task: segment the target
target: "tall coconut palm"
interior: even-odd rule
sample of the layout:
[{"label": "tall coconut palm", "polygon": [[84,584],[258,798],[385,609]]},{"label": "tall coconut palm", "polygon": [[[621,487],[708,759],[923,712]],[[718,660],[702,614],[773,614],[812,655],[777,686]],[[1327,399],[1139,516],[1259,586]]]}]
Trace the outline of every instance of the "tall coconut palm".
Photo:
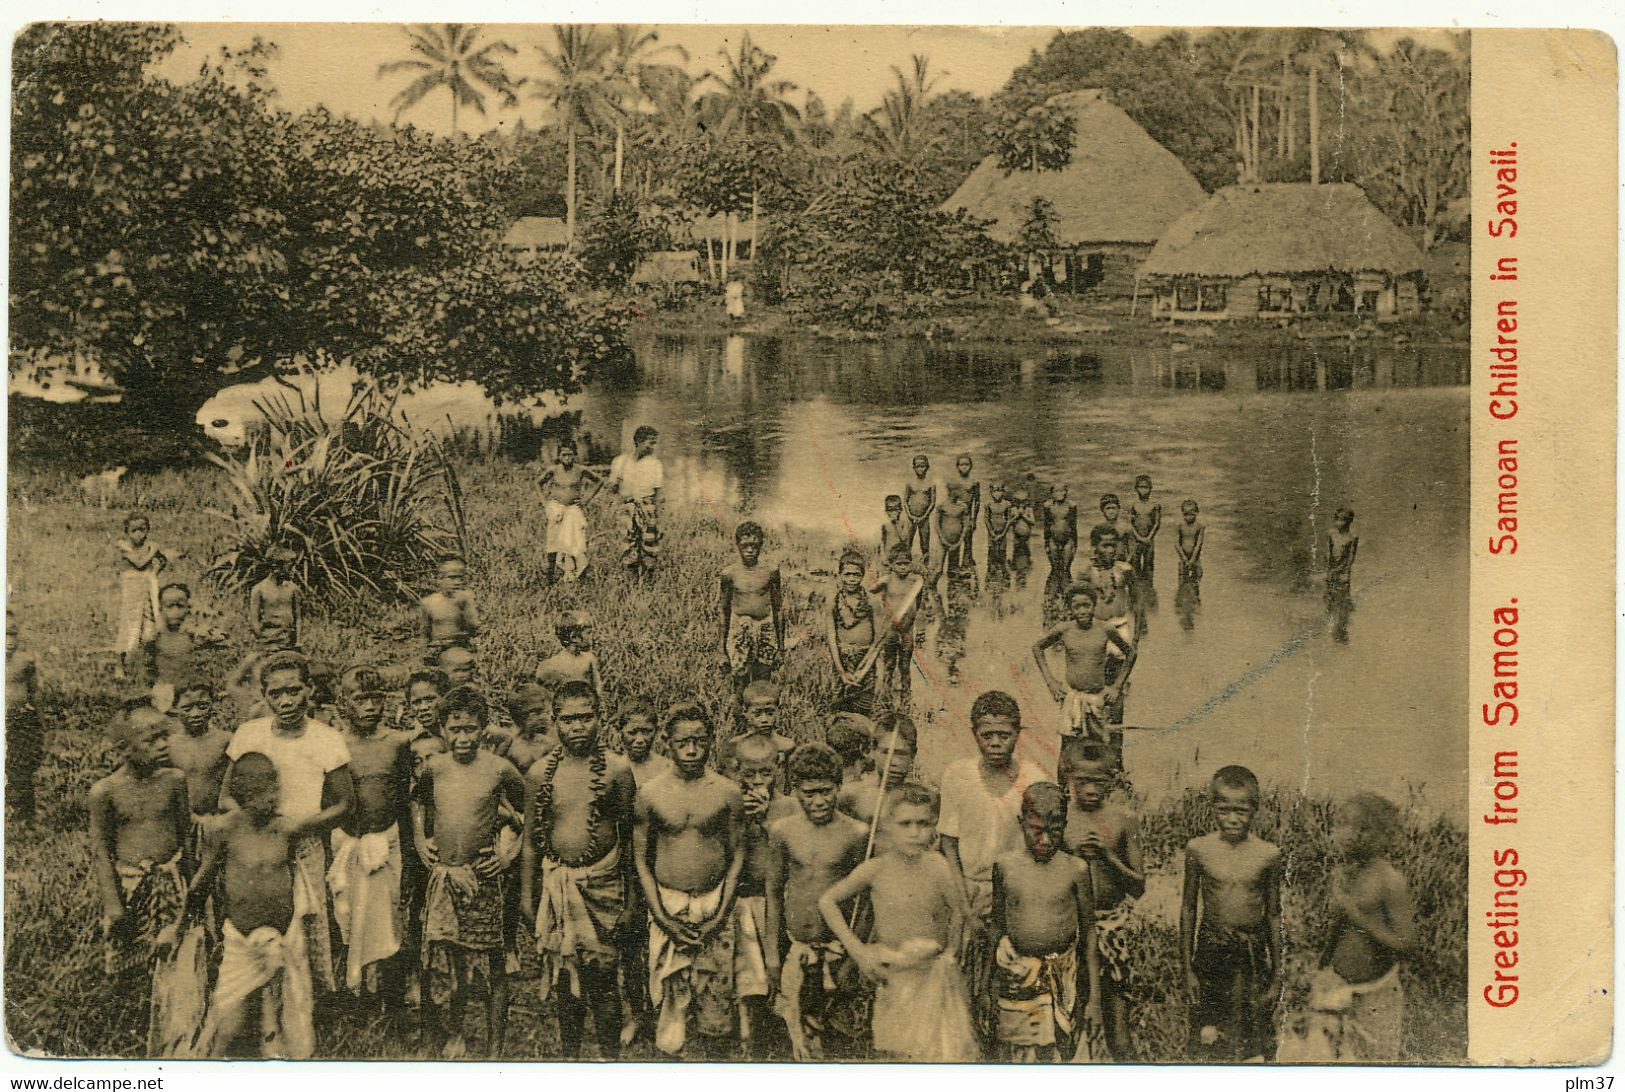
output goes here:
[{"label": "tall coconut palm", "polygon": [[923,150],[922,117],[931,91],[941,78],[929,73],[929,57],[917,54],[912,56],[912,72],[907,76],[896,66],[891,66],[897,85],[884,94],[881,106],[865,115],[870,142],[885,156],[899,162],[910,162]]},{"label": "tall coconut palm", "polygon": [[624,116],[619,105],[617,82],[605,66],[614,42],[596,27],[584,25],[559,25],[552,28],[553,42],[536,47],[550,74],[537,82],[533,96],[550,106],[566,135],[566,182],[565,186],[567,247],[574,247],[577,204],[577,134],[618,120]]},{"label": "tall coconut palm", "polygon": [[397,72],[412,72],[418,75],[390,100],[398,123],[401,114],[415,106],[436,89],[444,87],[450,92],[452,132],[458,133],[458,105],[469,106],[484,116],[487,90],[498,95],[505,107],[517,106],[520,82],[510,76],[499,58],[518,54],[514,46],[500,39],[481,44],[482,29],[476,24],[444,23],[402,27],[415,57],[379,65],[378,78]]},{"label": "tall coconut palm", "polygon": [[689,59],[688,51],[679,45],[659,44],[658,31],[635,25],[615,25],[612,34],[613,46],[609,60],[609,70],[621,98],[622,115],[616,118],[613,187],[618,193],[622,186],[626,117],[641,104],[652,100],[652,90],[670,70],[683,71],[675,65],[656,62],[654,58],[664,54],[678,58],[685,64]]},{"label": "tall coconut palm", "polygon": [[[742,35],[737,53],[719,50],[724,66],[722,73],[707,71],[701,81],[715,83],[717,90],[707,93],[702,100],[702,109],[715,118],[717,131],[724,138],[738,138],[746,143],[764,137],[786,145],[793,139],[793,123],[799,119],[799,110],[784,97],[798,88],[792,81],[770,77],[778,58],[754,44],[748,31]],[[751,198],[752,254],[756,252],[760,189],[753,185]],[[726,213],[730,236],[730,251],[733,245],[734,213]]]},{"label": "tall coconut palm", "polygon": [[1321,175],[1319,95],[1323,72],[1336,72],[1340,76],[1377,55],[1367,31],[1355,29],[1305,28],[1275,32],[1283,57],[1290,57],[1305,78],[1307,94],[1310,164],[1308,181],[1318,185]]}]

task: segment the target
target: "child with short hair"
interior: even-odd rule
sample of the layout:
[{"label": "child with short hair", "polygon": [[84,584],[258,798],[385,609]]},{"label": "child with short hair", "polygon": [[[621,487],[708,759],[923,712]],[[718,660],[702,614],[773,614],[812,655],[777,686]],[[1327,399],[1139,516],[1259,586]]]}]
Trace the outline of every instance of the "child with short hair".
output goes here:
[{"label": "child with short hair", "polygon": [[400,727],[408,736],[413,759],[414,777],[421,771],[423,765],[432,755],[444,752],[445,746],[439,732],[437,713],[441,699],[450,688],[449,681],[442,671],[432,668],[422,668],[412,672],[408,677],[404,692]]},{"label": "child with short hair", "polygon": [[[724,760],[719,763],[719,772],[739,784],[743,802],[743,861],[736,890],[738,914],[750,919],[762,953],[763,967],[772,968],[767,951],[766,892],[769,864],[768,823],[794,812],[794,805],[778,795],[779,782],[787,773],[787,763],[770,735],[759,733],[734,738]],[[750,1056],[756,1060],[765,1060],[772,1024],[767,996],[740,998]],[[775,980],[769,973],[769,995]]]},{"label": "child with short hair", "polygon": [[100,897],[105,972],[128,989],[131,977],[150,977],[161,943],[171,938],[182,915],[187,890],[181,863],[191,826],[186,774],[169,765],[169,721],[144,698],[126,702],[111,729],[121,760],[117,769],[91,786],[88,796],[90,851]]},{"label": "child with short hair", "polygon": [[541,998],[556,1000],[562,1053],[568,1059],[580,1058],[586,1017],[590,1009],[602,1060],[619,1057],[622,1025],[622,1001],[619,984],[634,869],[629,859],[636,785],[629,762],[608,750],[600,736],[601,713],[596,692],[584,681],[576,680],[561,686],[554,696],[554,717],[560,744],[532,767],[525,781],[525,804],[520,873],[520,904],[531,922],[542,961]]},{"label": "child with short hair", "polygon": [[664,478],[663,465],[655,453],[660,433],[653,426],[641,425],[633,432],[633,453],[617,455],[612,460],[606,484],[617,492],[623,503],[623,543],[622,564],[632,576],[644,581],[651,579],[659,556],[662,536],[659,527]]},{"label": "child with short hair", "polygon": [[1342,507],[1335,512],[1333,525],[1327,536],[1327,565],[1325,597],[1328,611],[1333,615],[1333,635],[1338,642],[1346,642],[1348,638],[1348,621],[1354,607],[1351,589],[1353,567],[1359,543],[1358,535],[1352,532],[1354,513],[1350,508]]},{"label": "child with short hair", "polygon": [[292,575],[292,568],[299,555],[291,549],[279,547],[267,552],[270,572],[250,590],[249,619],[262,653],[299,649],[302,605],[302,594]]},{"label": "child with short hair", "polygon": [[22,822],[32,822],[36,806],[35,779],[43,754],[43,729],[37,709],[38,664],[34,654],[21,649],[19,624],[15,613],[8,609],[6,613],[5,708],[5,801]]},{"label": "child with short hair", "polygon": [[1005,484],[1001,482],[991,482],[988,487],[989,499],[984,510],[987,538],[984,586],[996,597],[1008,590],[1010,585],[1009,537],[1013,515],[1013,507],[1007,496]]},{"label": "child with short hair", "polygon": [[435,658],[432,665],[446,677],[450,688],[476,685],[479,677],[478,660],[473,650],[466,646],[458,644],[452,644],[442,649]]},{"label": "child with short hair", "polygon": [[219,812],[220,788],[229,764],[226,752],[233,736],[212,724],[214,688],[205,681],[182,682],[176,690],[173,710],[181,731],[170,730],[168,741],[168,760],[185,775],[191,824],[187,846],[186,865],[194,871],[201,861],[205,834],[210,818]]},{"label": "child with short hair", "polygon": [[1203,574],[1200,561],[1205,534],[1205,525],[1198,521],[1199,505],[1194,499],[1187,499],[1181,503],[1182,522],[1178,529],[1176,545],[1180,560],[1179,578],[1181,583],[1199,582]]},{"label": "child with short hair", "polygon": [[151,688],[154,707],[164,714],[172,710],[176,697],[175,688],[197,675],[196,653],[197,643],[185,626],[191,612],[191,590],[185,583],[171,583],[163,586],[158,592],[159,626],[143,643],[146,684]]},{"label": "child with short hair", "polygon": [[844,779],[838,801],[839,810],[862,823],[871,831],[877,831],[876,817],[885,812],[884,799],[910,779],[917,751],[917,730],[911,718],[897,711],[880,714],[868,739],[868,757],[871,768],[854,777]]},{"label": "child with short hair", "polygon": [[968,453],[962,453],[955,459],[956,478],[949,478],[944,485],[947,498],[962,500],[967,509],[966,526],[961,553],[957,561],[957,567],[974,570],[973,546],[976,526],[979,520],[982,506],[980,482],[971,479],[975,464]]},{"label": "child with short hair", "polygon": [[132,511],[123,520],[123,537],[116,541],[113,563],[118,576],[120,593],[116,647],[119,657],[117,672],[119,679],[127,679],[134,667],[134,660],[149,636],[155,630],[160,612],[158,601],[158,578],[168,567],[169,559],[156,543],[150,540],[150,520],[144,513]]},{"label": "child with short hair", "polygon": [[[1032,654],[1050,694],[1061,706],[1060,732],[1063,739],[1083,733],[1105,740],[1109,708],[1120,703],[1123,687],[1135,663],[1137,652],[1115,629],[1095,621],[1096,596],[1091,588],[1079,585],[1068,589],[1065,599],[1070,618],[1047,631],[1033,646]],[[1046,653],[1054,645],[1060,645],[1065,654],[1065,685],[1052,674]],[[1112,686],[1106,683],[1107,658],[1113,649],[1123,657],[1123,666]]]},{"label": "child with short hair", "polygon": [[419,601],[421,633],[427,648],[427,660],[432,662],[445,650],[454,645],[471,646],[481,629],[472,591],[466,586],[467,567],[463,557],[449,553],[437,562],[437,588]]},{"label": "child with short hair", "polygon": [[985,922],[992,909],[992,865],[998,857],[1021,846],[1019,819],[1022,794],[1036,778],[1036,771],[1017,757],[1017,745],[1022,728],[1019,705],[1009,694],[994,690],[979,695],[970,709],[970,728],[979,755],[952,762],[943,770],[939,833],[942,852],[966,887],[967,901],[976,919]]},{"label": "child with short hair", "polygon": [[[826,889],[817,902],[825,923],[867,977],[878,982],[872,1017],[873,1050],[888,1057],[931,1062],[968,1062],[978,1060],[977,1038],[971,1022],[965,978],[955,957],[961,947],[970,910],[963,889],[947,859],[929,850],[938,821],[938,797],[929,789],[909,782],[892,795],[887,812],[887,852],[863,863]],[[844,905],[867,891],[874,913],[873,940],[866,943],[846,923]]]},{"label": "child with short hair", "polygon": [[867,715],[873,709],[876,695],[873,675],[880,645],[881,630],[876,622],[876,602],[863,585],[866,569],[863,555],[849,547],[840,556],[826,637],[836,678],[837,690],[834,708]]},{"label": "child with short hair", "polygon": [[1403,1060],[1404,999],[1398,961],[1414,952],[1418,940],[1414,903],[1405,877],[1389,859],[1400,833],[1400,813],[1393,803],[1377,794],[1361,791],[1339,808],[1333,834],[1338,861],[1330,882],[1331,930],[1319,968],[1312,978],[1302,1030],[1282,1043],[1279,1060],[1297,1062],[1393,1063]]},{"label": "child with short hair", "polygon": [[1270,1059],[1274,1052],[1273,1008],[1276,1003],[1283,945],[1280,888],[1282,866],[1280,848],[1251,834],[1250,828],[1260,802],[1259,782],[1251,770],[1232,764],[1215,773],[1209,790],[1218,829],[1187,843],[1180,930],[1190,1009],[1190,1041],[1193,1052],[1227,1060]]},{"label": "child with short hair", "polygon": [[524,805],[525,782],[510,762],[479,748],[490,715],[485,700],[474,688],[464,686],[450,691],[440,703],[436,721],[449,750],[430,757],[423,767],[413,799],[413,837],[419,858],[430,868],[423,903],[423,959],[426,999],[439,1009],[441,1050],[447,1059],[463,1057],[467,1050],[463,1037],[467,1000],[475,979],[483,976],[487,982],[486,1055],[500,1058],[504,1048],[508,995],[504,957],[504,875],[519,853],[519,838],[498,838],[504,828],[497,811],[504,799],[517,810]]},{"label": "child with short hair", "polygon": [[654,749],[655,738],[660,733],[653,704],[645,699],[636,699],[622,709],[619,718],[619,729],[622,749],[630,764],[638,788],[673,770],[672,760]]},{"label": "child with short hair", "polygon": [[1011,497],[1012,509],[1010,524],[1011,543],[1008,567],[1017,589],[1024,589],[1033,566],[1031,547],[1031,539],[1037,523],[1033,492],[1036,483],[1029,473],[1026,480],[1017,486]]},{"label": "child with short hair", "polygon": [[401,830],[409,829],[413,764],[410,736],[405,732],[382,727],[386,687],[380,674],[372,667],[358,666],[345,672],[341,684],[343,737],[349,752],[355,788],[355,806],[330,835],[332,858],[327,876],[340,933],[345,946],[344,985],[351,993],[376,993],[381,1001],[399,1003],[405,993],[405,975],[395,958],[402,948],[405,926],[402,893],[407,871]]},{"label": "child with short hair", "polygon": [[656,1018],[655,1045],[665,1055],[681,1054],[693,1036],[701,1053],[710,1056],[725,1056],[727,1040],[742,1036],[740,1001],[766,997],[770,989],[754,919],[736,907],[736,891],[744,859],[745,818],[742,791],[731,781],[707,767],[715,732],[707,712],[697,704],[683,703],[667,711],[664,725],[675,770],[643,786],[637,794],[633,857],[649,914],[649,987]]},{"label": "child with short hair", "polygon": [[533,682],[525,682],[514,688],[506,707],[514,728],[512,733],[504,732],[494,726],[488,731],[484,744],[495,753],[507,758],[522,773],[528,772],[532,765],[556,747],[558,740],[551,730],[552,698],[545,689]]},{"label": "child with short hair", "polygon": [[1147,586],[1154,577],[1155,539],[1160,529],[1162,510],[1161,504],[1151,500],[1153,485],[1149,475],[1141,474],[1136,477],[1135,484],[1136,497],[1130,504],[1127,514],[1132,536],[1128,560],[1137,579]]},{"label": "child with short hair", "polygon": [[1078,513],[1076,504],[1068,500],[1068,486],[1064,483],[1056,483],[1050,486],[1050,497],[1041,510],[1044,547],[1050,568],[1046,583],[1045,597],[1046,603],[1059,597],[1071,581],[1071,573],[1078,542]]},{"label": "child with short hair", "polygon": [[930,468],[929,458],[924,454],[917,454],[912,459],[913,480],[906,482],[902,494],[908,526],[908,537],[905,541],[912,547],[915,537],[919,542],[921,564],[928,564],[931,552],[930,545],[931,532],[930,519],[937,503],[936,483],[927,481]]},{"label": "child with short hair", "polygon": [[782,774],[784,761],[796,745],[796,741],[778,730],[782,710],[780,702],[781,692],[777,685],[767,680],[755,680],[744,688],[737,733],[722,743],[717,750],[717,768],[725,772],[736,762],[736,748],[746,741],[759,738],[770,742],[777,765],[776,769]]},{"label": "child with short hair", "polygon": [[851,712],[837,711],[829,718],[825,731],[825,741],[837,754],[842,762],[842,777],[843,785],[862,775],[870,770],[869,755],[875,739],[875,723],[867,716]]},{"label": "child with short hair", "polygon": [[911,690],[917,619],[926,582],[915,570],[911,553],[905,543],[892,545],[888,555],[888,572],[869,589],[878,595],[885,624],[881,634],[876,684],[877,694],[897,707],[906,707]]},{"label": "child with short hair", "polygon": [[741,688],[751,681],[770,678],[783,660],[784,622],[780,571],[777,562],[766,566],[760,562],[765,536],[760,524],[746,520],[736,527],[734,539],[739,561],[724,568],[720,577],[721,633],[721,651],[736,687]]},{"label": "child with short hair", "polygon": [[1081,1023],[1098,1028],[1101,1020],[1099,957],[1095,946],[1093,885],[1089,865],[1063,851],[1068,799],[1058,784],[1036,781],[1022,796],[1021,822],[1024,850],[1002,854],[993,865],[992,935],[999,936],[995,949],[996,1037],[1011,1062],[1093,1060],[1085,1035],[1077,1035],[1080,969],[1087,992]]},{"label": "child with short hair", "polygon": [[851,1059],[864,1022],[850,1011],[863,1003],[846,968],[851,962],[818,911],[818,897],[835,882],[845,877],[866,858],[866,828],[836,808],[842,773],[840,757],[827,745],[812,743],[799,745],[789,758],[788,776],[799,811],[768,824],[765,954],[769,980],[777,992],[777,1010],[786,1024],[795,1061],[810,1061],[826,1056]]},{"label": "child with short hair", "polygon": [[201,916],[207,894],[219,880],[224,902],[220,965],[193,1053],[200,1058],[222,1058],[240,1034],[251,1002],[258,1000],[259,1024],[256,1036],[263,1056],[305,1060],[314,1054],[314,999],[306,932],[299,924],[309,915],[308,890],[296,879],[296,846],[323,833],[324,821],[316,814],[301,820],[291,819],[282,805],[277,763],[263,753],[250,751],[236,757],[228,789],[235,808],[223,818],[217,838],[212,838],[188,903],[188,920]]},{"label": "child with short hair", "polygon": [[[576,465],[577,445],[572,439],[564,438],[557,446],[555,463],[543,471],[537,483],[544,494],[544,511],[546,519],[547,578],[549,583],[559,581],[572,582],[580,578],[587,566],[587,522],[584,509],[603,487],[604,483],[592,470]],[[583,496],[583,492],[589,485],[593,488]]]},{"label": "child with short hair", "polygon": [[1145,889],[1139,823],[1134,813],[1109,794],[1116,780],[1119,761],[1113,749],[1096,741],[1074,738],[1063,742],[1060,758],[1060,779],[1070,791],[1072,804],[1067,820],[1065,848],[1090,866],[1094,899],[1095,939],[1100,965],[1100,994],[1106,1052],[1112,1060],[1126,1062],[1134,1059],[1128,1028],[1127,994],[1132,955],[1126,935],[1129,911]]},{"label": "child with short hair", "polygon": [[888,556],[891,548],[899,544],[907,546],[913,526],[904,515],[902,495],[898,494],[888,494],[884,500],[884,521],[882,525],[880,549],[882,557]]},{"label": "child with short hair", "polygon": [[592,685],[602,705],[603,697],[603,686],[599,659],[592,650],[593,617],[583,610],[570,610],[562,613],[555,624],[555,634],[561,646],[560,651],[540,662],[535,673],[535,682],[553,692],[569,681],[583,681]]}]

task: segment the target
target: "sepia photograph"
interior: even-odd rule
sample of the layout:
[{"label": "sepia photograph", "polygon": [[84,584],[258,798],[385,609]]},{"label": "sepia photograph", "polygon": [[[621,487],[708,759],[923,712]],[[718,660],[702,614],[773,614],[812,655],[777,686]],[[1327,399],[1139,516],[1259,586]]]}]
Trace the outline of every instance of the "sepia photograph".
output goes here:
[{"label": "sepia photograph", "polygon": [[1469,1059],[1469,833],[1481,795],[1469,773],[1470,416],[1472,35],[1439,29],[33,22],[12,41],[5,720],[4,1026],[10,1051],[32,1058],[1464,1065]]}]

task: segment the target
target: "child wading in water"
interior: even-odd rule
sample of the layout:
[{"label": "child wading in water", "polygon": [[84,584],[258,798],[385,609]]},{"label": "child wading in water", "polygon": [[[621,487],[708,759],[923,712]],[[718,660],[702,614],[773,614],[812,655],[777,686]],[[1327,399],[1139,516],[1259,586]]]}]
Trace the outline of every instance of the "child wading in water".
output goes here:
[{"label": "child wading in water", "polygon": [[1328,563],[1326,577],[1326,605],[1333,618],[1334,638],[1342,643],[1348,639],[1348,619],[1354,608],[1351,588],[1353,568],[1359,543],[1358,535],[1351,530],[1355,512],[1345,507],[1337,510],[1334,517],[1334,524],[1327,537]]},{"label": "child wading in water", "polygon": [[906,708],[911,690],[914,652],[916,640],[915,626],[926,581],[915,571],[908,546],[900,543],[892,547],[888,556],[889,571],[869,589],[878,595],[883,609],[886,628],[882,634],[878,663],[877,694],[898,708]]},{"label": "child wading in water", "polygon": [[[817,904],[826,924],[867,978],[878,983],[872,1019],[874,1050],[891,1058],[936,1062],[968,1062],[980,1059],[965,980],[957,961],[969,913],[963,886],[945,859],[930,849],[938,812],[936,794],[924,787],[909,783],[892,795],[887,812],[887,852],[862,864],[824,891]],[[873,940],[866,943],[848,925],[842,906],[867,891],[874,914]]]},{"label": "child wading in water", "polygon": [[155,632],[160,612],[158,597],[158,579],[168,566],[168,559],[162,550],[150,540],[150,522],[147,516],[137,511],[126,516],[123,525],[124,537],[117,541],[114,563],[118,575],[120,592],[118,633],[116,646],[119,657],[117,672],[120,680],[127,679],[136,668],[136,658],[148,637]]},{"label": "child wading in water", "polygon": [[1333,874],[1330,890],[1332,925],[1320,968],[1311,981],[1307,1013],[1292,1023],[1279,1055],[1280,1061],[1390,1063],[1402,1060],[1404,1001],[1398,962],[1416,949],[1417,935],[1414,905],[1406,880],[1388,858],[1399,834],[1399,811],[1390,801],[1371,793],[1359,793],[1340,809],[1333,837],[1340,861]]},{"label": "child wading in water", "polygon": [[1210,789],[1217,830],[1189,841],[1186,851],[1180,933],[1189,994],[1191,1050],[1201,1056],[1226,1060],[1272,1060],[1275,1050],[1273,1021],[1283,945],[1281,925],[1281,854],[1278,847],[1251,835],[1250,827],[1259,805],[1260,790],[1255,774],[1241,766],[1226,766],[1214,775]]},{"label": "child wading in water", "polygon": [[929,565],[931,532],[930,520],[937,503],[937,488],[935,483],[927,480],[930,468],[929,459],[923,453],[914,457],[912,463],[914,479],[905,484],[903,498],[909,523],[909,537],[907,541],[911,548],[916,537],[919,543],[921,565]]},{"label": "child wading in water", "polygon": [[996,1037],[1011,1061],[1092,1060],[1086,1037],[1077,1035],[1080,970],[1086,992],[1082,1024],[1098,1029],[1101,1022],[1099,958],[1093,935],[1095,913],[1090,866],[1062,850],[1067,819],[1067,797],[1059,785],[1041,781],[1028,787],[1022,799],[1021,821],[1024,849],[999,856],[993,867],[992,934],[999,937],[995,953]]}]

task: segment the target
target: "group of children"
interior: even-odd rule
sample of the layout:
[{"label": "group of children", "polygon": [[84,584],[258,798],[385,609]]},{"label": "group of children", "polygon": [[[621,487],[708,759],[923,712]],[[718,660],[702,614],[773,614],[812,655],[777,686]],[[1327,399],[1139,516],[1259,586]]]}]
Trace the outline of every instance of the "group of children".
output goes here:
[{"label": "group of children", "polygon": [[[589,615],[565,611],[555,624],[561,647],[495,711],[480,689],[475,649],[482,627],[462,558],[446,557],[419,611],[426,662],[391,682],[385,668],[349,666],[333,695],[299,649],[302,607],[291,553],[277,553],[248,603],[257,646],[221,689],[202,679],[185,584],[158,584],[167,562],[144,517],[131,516],[120,544],[121,651],[142,652],[151,694],[126,703],[112,730],[123,762],[90,790],[91,835],[109,974],[151,983],[150,1053],[169,1057],[312,1056],[323,1006],[374,1005],[434,1056],[463,1056],[468,1002],[485,999],[483,1055],[504,1054],[510,979],[529,982],[557,1019],[560,1056],[581,1057],[589,1023],[599,1056],[611,1059],[645,1038],[667,1056],[772,1058],[897,1058],[927,1061],[1132,1059],[1130,909],[1146,887],[1137,822],[1121,798],[1120,708],[1136,655],[1135,587],[1151,575],[1161,512],[1143,475],[1128,518],[1107,494],[1086,569],[1073,574],[1077,514],[1060,485],[1037,516],[1030,486],[990,485],[985,508],[967,456],[940,495],[922,455],[908,490],[887,500],[883,572],[874,580],[856,547],[841,554],[826,637],[838,685],[819,743],[785,734],[776,679],[784,662],[786,623],[780,576],[753,521],[735,529],[738,558],[719,578],[720,651],[740,713],[730,733],[700,704],[626,701],[612,720]],[[1016,756],[1023,718],[1014,698],[997,690],[978,696],[968,717],[977,755],[948,765],[936,790],[914,776],[917,734],[907,710],[921,608],[941,577],[975,580],[972,547],[979,515],[985,520],[987,588],[1025,580],[1038,525],[1067,616],[1032,646],[1039,673],[1062,710],[1062,745],[1054,781]],[[1189,843],[1180,927],[1193,1052],[1226,1059],[1273,1058],[1282,951],[1279,851],[1250,832],[1260,788],[1248,770],[1226,766],[1212,780],[1216,831]],[[1385,855],[1398,818],[1390,803],[1363,795],[1348,807],[1332,899],[1336,929],[1314,989],[1311,1029],[1291,1041],[1303,1057],[1397,1058],[1398,961],[1416,941],[1408,892]],[[579,507],[596,483],[565,451],[547,473],[550,573],[578,577],[586,559]],[[637,453],[611,476],[627,494],[628,571],[644,577],[658,552],[655,437],[640,430]],[[7,723],[32,711],[34,669],[8,612]],[[1200,580],[1204,530],[1188,500],[1178,540],[1181,582]],[[1355,543],[1340,515],[1333,560],[1344,589]],[[216,703],[229,695],[246,718],[233,732],[217,724]],[[33,777],[14,778],[8,750],[8,799]],[[1047,658],[1058,645],[1066,661],[1059,678]]]}]

